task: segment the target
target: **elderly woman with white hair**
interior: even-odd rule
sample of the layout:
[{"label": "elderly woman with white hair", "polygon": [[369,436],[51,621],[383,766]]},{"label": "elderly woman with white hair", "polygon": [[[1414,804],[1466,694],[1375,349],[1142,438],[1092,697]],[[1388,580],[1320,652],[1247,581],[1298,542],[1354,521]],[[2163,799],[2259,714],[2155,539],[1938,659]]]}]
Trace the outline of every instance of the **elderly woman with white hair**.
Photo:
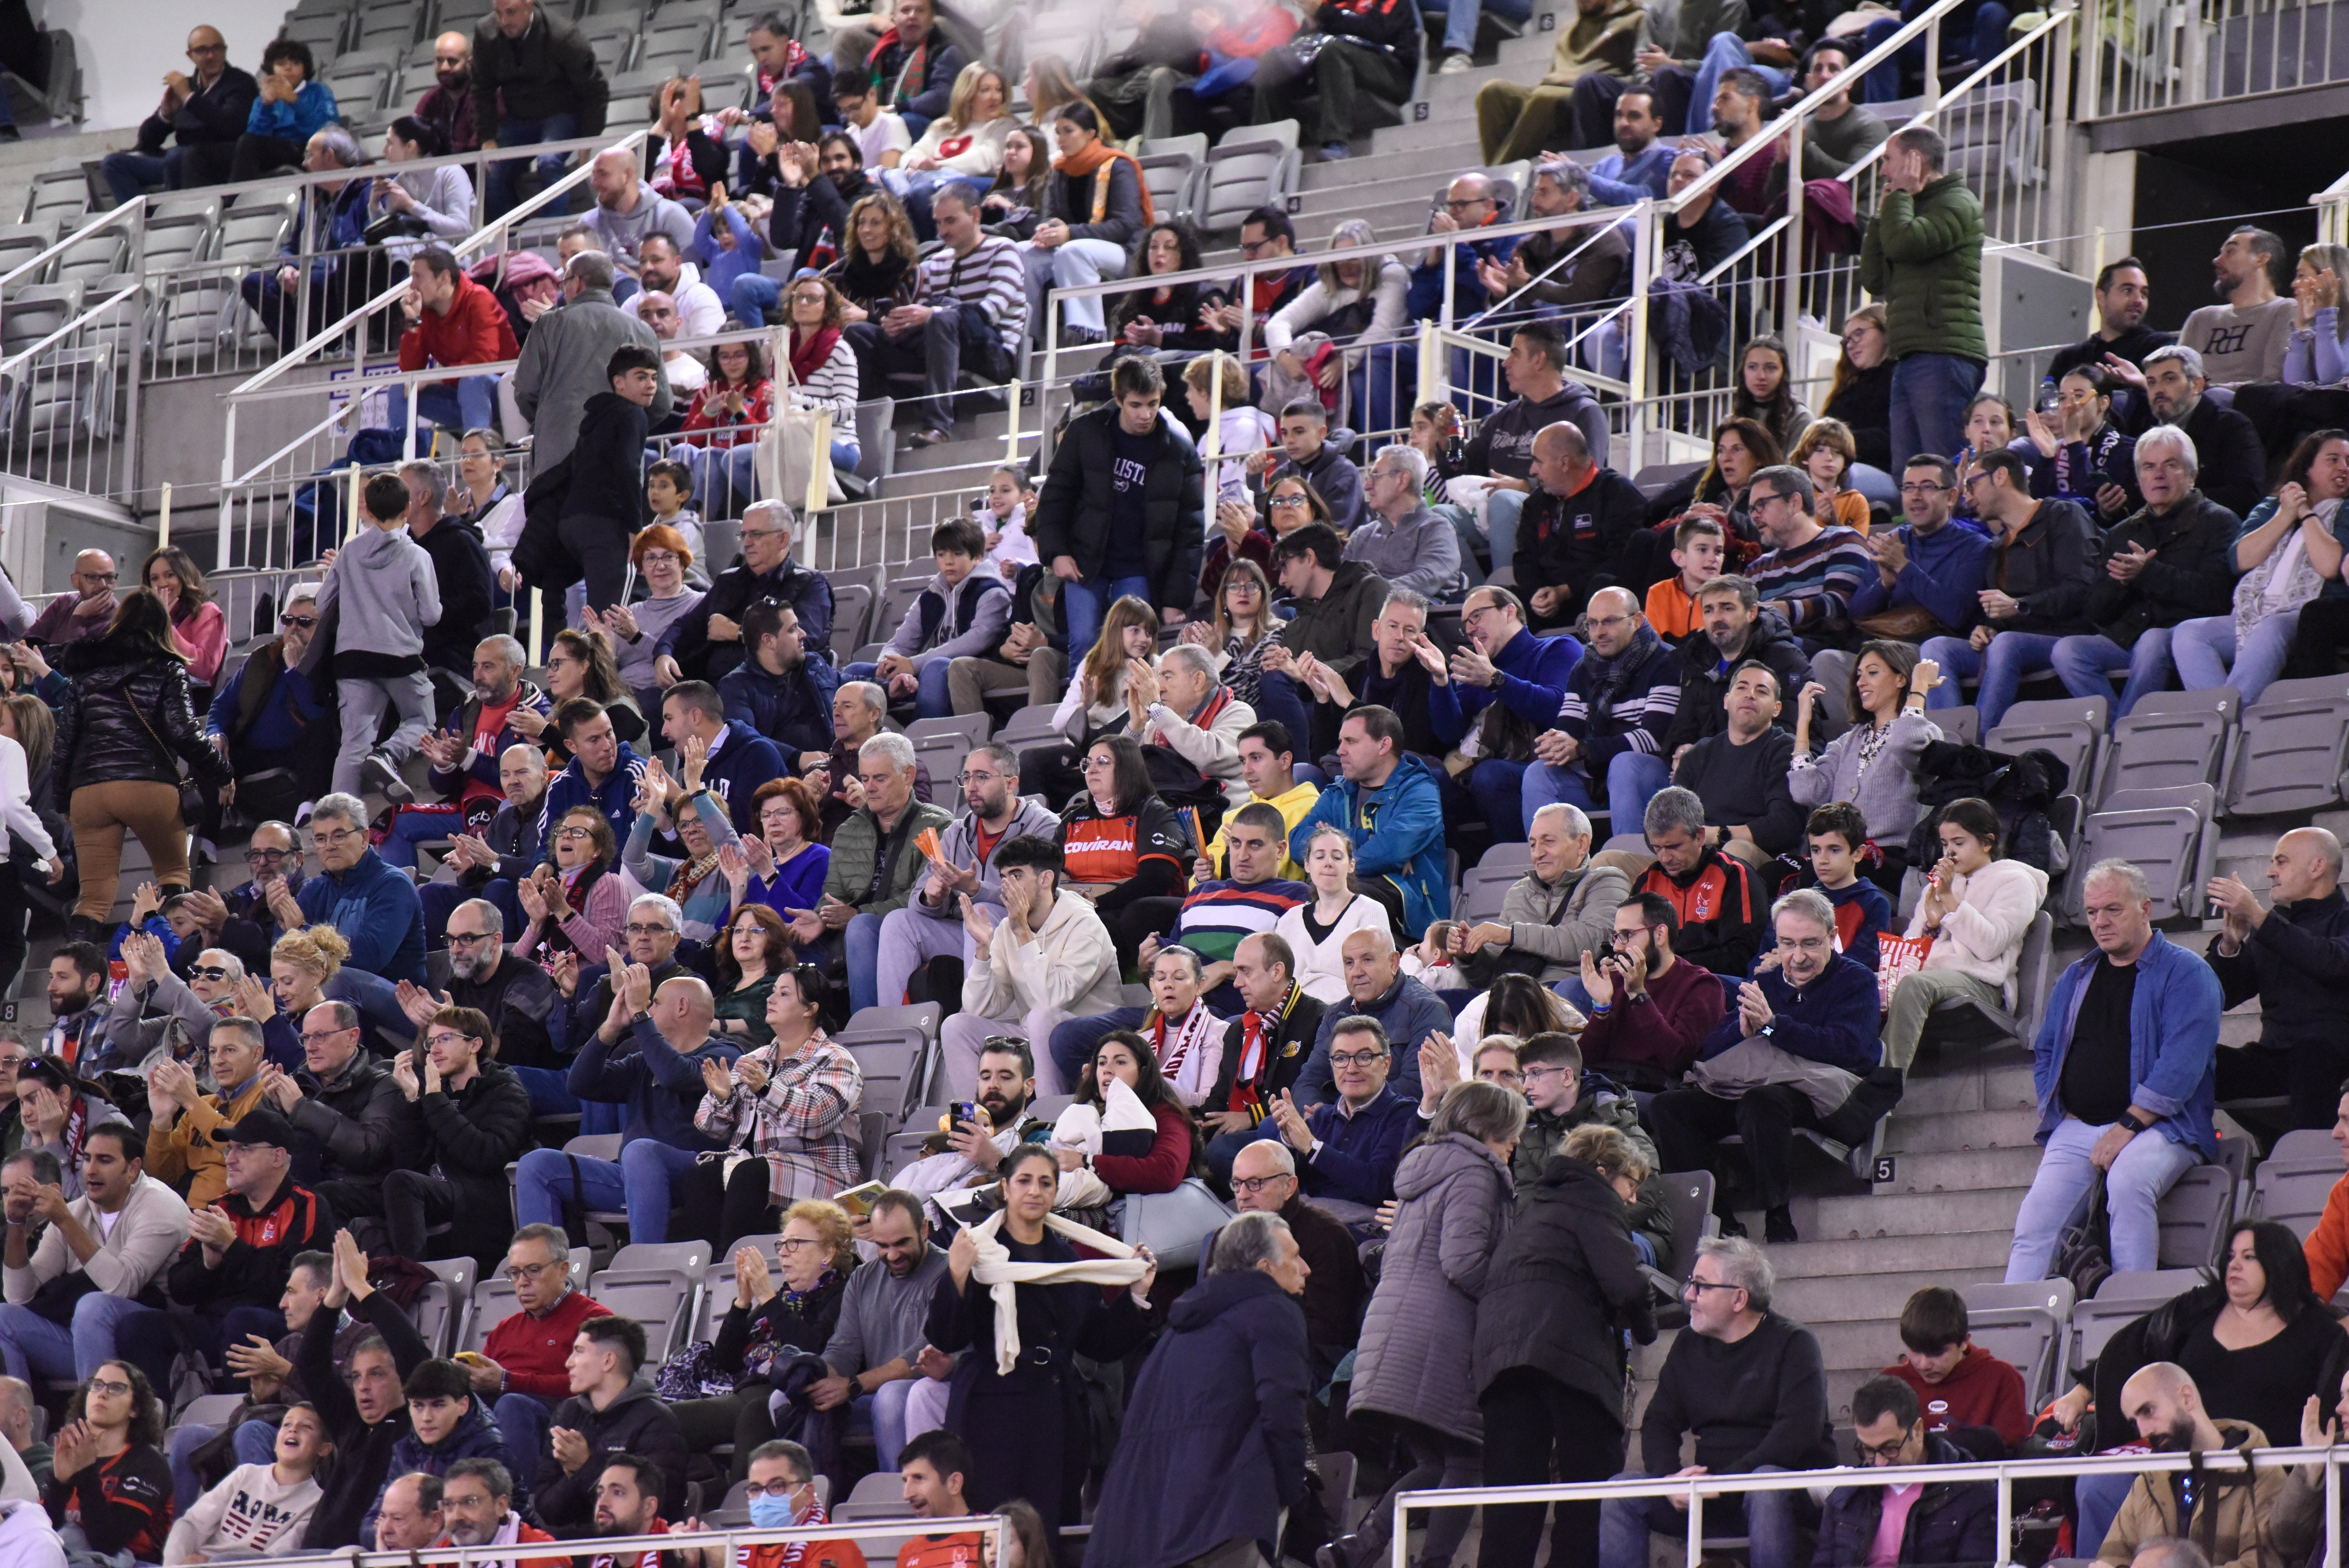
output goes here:
[{"label": "elderly woman with white hair", "polygon": [[[1407,304],[1411,273],[1393,254],[1319,263],[1314,281],[1266,322],[1264,345],[1272,358],[1260,407],[1275,413],[1294,396],[1334,393],[1351,377],[1353,403],[1364,407],[1366,351],[1373,345],[1402,339],[1413,325]],[[1361,248],[1377,242],[1371,223],[1356,218],[1335,227],[1327,248],[1335,251]],[[1393,419],[1374,424],[1365,417],[1365,428],[1389,428]],[[1392,374],[1381,377],[1381,385],[1392,386]]]},{"label": "elderly woman with white hair", "polygon": [[2198,489],[2199,460],[2193,438],[2175,425],[2157,425],[2138,438],[2135,452],[2138,486],[2147,506],[2104,535],[2098,550],[2098,571],[2083,611],[2094,632],[2062,637],[2050,654],[2054,671],[2074,696],[2112,696],[2111,672],[2125,671],[2127,680],[2109,717],[2125,718],[2143,695],[2168,687],[2173,673],[2171,645],[2174,629],[2189,619],[2227,614],[2232,606],[2236,576],[2232,549],[2239,526],[2237,516]]},{"label": "elderly woman with white hair", "polygon": [[906,905],[917,877],[926,872],[929,863],[916,841],[925,830],[943,832],[953,821],[948,810],[915,799],[916,760],[912,743],[895,732],[874,735],[858,748],[854,810],[833,833],[826,879],[817,909],[789,912],[792,934],[803,951],[821,944],[825,966],[836,974],[844,970],[852,1013],[877,1005],[876,967],[881,924],[885,915]]}]

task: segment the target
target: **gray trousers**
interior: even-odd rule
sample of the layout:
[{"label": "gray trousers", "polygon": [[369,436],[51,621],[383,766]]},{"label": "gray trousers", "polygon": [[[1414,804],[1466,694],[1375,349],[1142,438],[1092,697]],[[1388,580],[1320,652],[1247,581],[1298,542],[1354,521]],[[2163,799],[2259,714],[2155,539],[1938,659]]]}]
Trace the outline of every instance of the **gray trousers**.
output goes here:
[{"label": "gray trousers", "polygon": [[360,790],[360,767],[376,746],[376,737],[386,710],[397,711],[399,722],[394,733],[380,748],[396,764],[411,756],[434,722],[435,707],[429,677],[420,671],[408,676],[336,680],[343,738],[333,771],[333,789],[356,795]]}]

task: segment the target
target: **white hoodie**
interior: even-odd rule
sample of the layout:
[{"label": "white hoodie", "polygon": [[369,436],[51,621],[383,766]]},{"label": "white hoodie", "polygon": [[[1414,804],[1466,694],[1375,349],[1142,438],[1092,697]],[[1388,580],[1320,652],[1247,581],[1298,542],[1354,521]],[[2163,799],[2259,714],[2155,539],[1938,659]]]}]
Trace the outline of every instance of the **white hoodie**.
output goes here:
[{"label": "white hoodie", "polygon": [[[2014,982],[2021,946],[2047,892],[2048,878],[2044,872],[2014,860],[1996,860],[1974,874],[1955,879],[1958,906],[1946,915],[1922,965],[1928,970],[1948,970],[1968,975],[2002,988],[2009,1010],[2015,1006]],[[1924,916],[1921,902],[1906,932],[1912,939],[1924,934]]]},{"label": "white hoodie", "polygon": [[41,1503],[11,1498],[0,1500],[0,1562],[11,1568],[67,1568],[63,1544]]}]

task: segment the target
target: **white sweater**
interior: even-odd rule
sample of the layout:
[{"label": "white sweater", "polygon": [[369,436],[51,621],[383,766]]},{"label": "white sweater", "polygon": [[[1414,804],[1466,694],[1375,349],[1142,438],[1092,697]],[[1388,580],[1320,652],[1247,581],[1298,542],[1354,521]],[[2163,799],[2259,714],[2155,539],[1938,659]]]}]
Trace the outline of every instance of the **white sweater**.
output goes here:
[{"label": "white sweater", "polygon": [[[2044,872],[2014,860],[1994,861],[1979,872],[1955,880],[1958,906],[1946,915],[1924,962],[1925,969],[1956,971],[2001,987],[2010,1010],[2015,1003],[2014,983],[2021,947],[2044,897],[2048,881]],[[1912,938],[1923,935],[1925,919],[1921,900],[1906,934]]]},{"label": "white sweater", "polygon": [[1295,980],[1309,995],[1327,1005],[1340,1005],[1348,1000],[1341,959],[1342,943],[1356,931],[1389,928],[1389,919],[1384,907],[1366,895],[1356,895],[1324,941],[1316,944],[1308,933],[1303,915],[1318,900],[1283,912],[1274,930],[1289,946],[1296,958]]},{"label": "white sweater", "polygon": [[165,1568],[177,1568],[200,1552],[209,1558],[289,1555],[298,1548],[307,1523],[323,1492],[316,1479],[306,1478],[290,1487],[277,1481],[272,1463],[239,1465],[219,1484],[203,1494],[171,1527],[164,1551]]},{"label": "white sweater", "polygon": [[950,128],[944,117],[932,121],[923,135],[906,153],[902,164],[924,154],[936,159],[935,170],[943,174],[968,176],[992,176],[1000,169],[1009,139],[1019,122],[1007,114],[967,129]]},{"label": "white sweater", "polygon": [[52,861],[57,852],[52,840],[29,801],[28,760],[20,743],[12,738],[0,735],[0,820],[15,841],[28,846],[44,862]]},{"label": "white sweater", "polygon": [[25,1267],[6,1267],[0,1274],[8,1305],[27,1305],[43,1284],[64,1274],[85,1272],[101,1293],[132,1298],[160,1278],[188,1241],[191,1218],[187,1204],[172,1189],[154,1178],[141,1176],[109,1231],[103,1227],[94,1202],[86,1196],[76,1196],[67,1206],[78,1224],[102,1238],[99,1248],[85,1264],[73,1256],[59,1228],[48,1226]]},{"label": "white sweater", "polygon": [[[1353,288],[1327,289],[1318,278],[1267,321],[1263,336],[1267,353],[1277,355],[1288,347],[1298,334],[1316,329],[1323,319],[1360,300],[1362,291]],[[1411,323],[1407,304],[1411,273],[1392,257],[1380,258],[1371,323],[1359,335],[1340,346],[1352,347],[1400,337]]]},{"label": "white sweater", "polygon": [[965,1012],[999,1022],[1017,1023],[1044,1006],[1071,1017],[1103,1014],[1123,1006],[1123,988],[1113,942],[1089,901],[1076,892],[1061,891],[1050,914],[1026,944],[1017,942],[1007,922],[999,920],[991,935],[988,961],[972,963],[967,970],[961,1004]]}]

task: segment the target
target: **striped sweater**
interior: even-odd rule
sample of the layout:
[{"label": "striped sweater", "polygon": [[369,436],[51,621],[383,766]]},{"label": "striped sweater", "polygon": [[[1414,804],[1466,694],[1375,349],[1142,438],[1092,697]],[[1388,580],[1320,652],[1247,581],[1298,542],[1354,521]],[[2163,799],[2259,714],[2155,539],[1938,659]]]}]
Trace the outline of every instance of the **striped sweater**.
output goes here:
[{"label": "striped sweater", "polygon": [[[1612,662],[1592,652],[1578,663],[1569,676],[1555,727],[1572,737],[1578,744],[1577,761],[1594,782],[1603,781],[1615,756],[1628,749],[1663,758],[1664,739],[1677,713],[1680,695],[1673,649],[1643,626],[1637,640]],[[1626,661],[1630,663],[1607,702],[1599,701],[1603,676]]]},{"label": "striped sweater", "polygon": [[830,408],[833,416],[835,434],[853,433],[860,387],[858,365],[849,341],[844,335],[835,340],[826,360],[807,381],[794,385],[789,390],[790,406],[806,409]]},{"label": "striped sweater", "polygon": [[950,247],[941,247],[920,262],[918,301],[930,307],[953,302],[978,304],[992,324],[1006,352],[1016,356],[1028,327],[1028,304],[1025,269],[1017,242],[987,235],[967,255],[957,256]]},{"label": "striped sweater", "polygon": [[1879,581],[1874,560],[1856,531],[1840,527],[1821,530],[1806,544],[1770,552],[1753,561],[1747,572],[1762,601],[1780,603],[1792,627],[1841,629],[1848,624],[1851,598],[1865,585]]}]

